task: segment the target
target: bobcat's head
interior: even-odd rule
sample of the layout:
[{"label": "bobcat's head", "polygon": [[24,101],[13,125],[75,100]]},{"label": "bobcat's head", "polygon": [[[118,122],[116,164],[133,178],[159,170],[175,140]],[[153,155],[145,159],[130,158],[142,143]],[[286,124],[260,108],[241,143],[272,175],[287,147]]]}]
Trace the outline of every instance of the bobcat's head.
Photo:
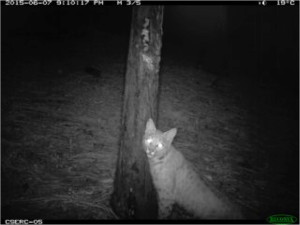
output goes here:
[{"label": "bobcat's head", "polygon": [[164,133],[156,129],[155,125],[152,119],[151,118],[147,121],[145,133],[143,140],[143,143],[144,149],[146,152],[148,158],[151,159],[160,159],[165,157],[171,149],[170,146],[177,132],[177,131],[176,127]]}]

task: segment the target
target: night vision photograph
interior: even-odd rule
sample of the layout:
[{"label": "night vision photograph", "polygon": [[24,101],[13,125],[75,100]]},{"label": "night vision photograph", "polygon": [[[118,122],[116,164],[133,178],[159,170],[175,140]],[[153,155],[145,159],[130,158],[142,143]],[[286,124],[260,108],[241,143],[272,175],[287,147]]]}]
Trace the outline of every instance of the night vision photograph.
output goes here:
[{"label": "night vision photograph", "polygon": [[140,223],[237,223],[288,224],[299,223],[299,2],[292,0],[237,2],[217,1],[120,1],[32,1],[10,0],[1,2],[1,224]]}]

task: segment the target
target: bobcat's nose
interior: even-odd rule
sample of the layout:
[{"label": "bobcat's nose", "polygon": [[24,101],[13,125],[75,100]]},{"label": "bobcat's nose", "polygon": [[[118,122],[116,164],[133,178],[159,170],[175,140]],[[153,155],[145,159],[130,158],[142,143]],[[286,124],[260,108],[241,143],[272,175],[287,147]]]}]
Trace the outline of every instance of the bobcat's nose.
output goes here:
[{"label": "bobcat's nose", "polygon": [[152,151],[148,148],[147,147],[146,152],[148,157],[153,157],[154,155],[154,151]]}]

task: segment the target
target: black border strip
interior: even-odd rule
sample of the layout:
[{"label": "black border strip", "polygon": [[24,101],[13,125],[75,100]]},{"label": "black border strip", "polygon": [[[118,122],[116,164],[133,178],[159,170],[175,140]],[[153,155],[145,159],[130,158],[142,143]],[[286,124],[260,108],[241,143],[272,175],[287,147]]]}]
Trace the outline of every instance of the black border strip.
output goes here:
[{"label": "black border strip", "polygon": [[[43,220],[43,224],[265,224],[268,222],[265,220]],[[10,223],[5,223],[5,219],[1,219],[1,224],[8,224]]]},{"label": "black border strip", "polygon": [[[162,1],[158,0],[137,0],[143,5],[230,5],[259,6],[264,7],[271,6],[288,7],[292,7],[299,6],[299,0],[294,0],[294,5],[287,4],[283,5],[278,5],[278,0],[258,0],[246,1],[241,0],[231,1],[207,0],[201,1],[203,0],[186,0],[188,1],[180,0],[164,0]],[[66,2],[64,5],[57,5],[56,0],[52,0],[52,2],[48,5],[38,4],[40,5],[17,5],[15,4],[21,0],[11,0],[11,2],[14,2],[14,5],[7,5],[6,0],[1,0],[1,6],[4,7],[45,7],[54,6],[67,7],[65,6],[73,7],[80,6],[82,7],[93,6],[97,7],[110,6],[128,7],[137,5],[135,0],[129,0],[131,1],[131,5],[127,5],[127,0],[122,0],[122,5],[118,5],[116,0],[103,0],[103,5],[94,3],[94,0],[90,0],[88,4],[84,5],[79,4],[73,5],[67,4],[67,2],[76,1],[77,2],[82,2],[85,0],[61,0]],[[41,4],[44,0],[36,0]],[[24,2],[29,2],[29,0],[24,0]],[[265,5],[261,5],[263,1],[264,1]],[[289,0],[284,0],[287,1]]]}]

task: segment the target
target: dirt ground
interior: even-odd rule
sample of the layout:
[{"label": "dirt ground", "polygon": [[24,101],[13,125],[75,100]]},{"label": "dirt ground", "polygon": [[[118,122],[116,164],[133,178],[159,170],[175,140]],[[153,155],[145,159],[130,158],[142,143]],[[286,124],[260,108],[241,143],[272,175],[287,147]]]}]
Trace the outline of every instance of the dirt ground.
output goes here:
[{"label": "dirt ground", "polygon": [[[12,37],[2,43],[1,121],[2,177],[2,218],[83,219],[117,219],[109,205],[109,199],[112,192],[119,138],[123,87],[128,43],[126,38],[96,32],[92,37],[78,37],[71,40],[67,37],[43,39],[36,36]],[[176,126],[178,132],[173,144],[195,167],[202,178],[241,207],[256,215],[253,219],[264,219],[271,215],[283,213],[298,216],[299,185],[298,164],[299,159],[298,126],[298,91],[284,88],[279,83],[263,82],[250,76],[246,78],[238,73],[222,77],[207,72],[194,61],[165,49],[162,56],[158,129],[165,131]]]}]

